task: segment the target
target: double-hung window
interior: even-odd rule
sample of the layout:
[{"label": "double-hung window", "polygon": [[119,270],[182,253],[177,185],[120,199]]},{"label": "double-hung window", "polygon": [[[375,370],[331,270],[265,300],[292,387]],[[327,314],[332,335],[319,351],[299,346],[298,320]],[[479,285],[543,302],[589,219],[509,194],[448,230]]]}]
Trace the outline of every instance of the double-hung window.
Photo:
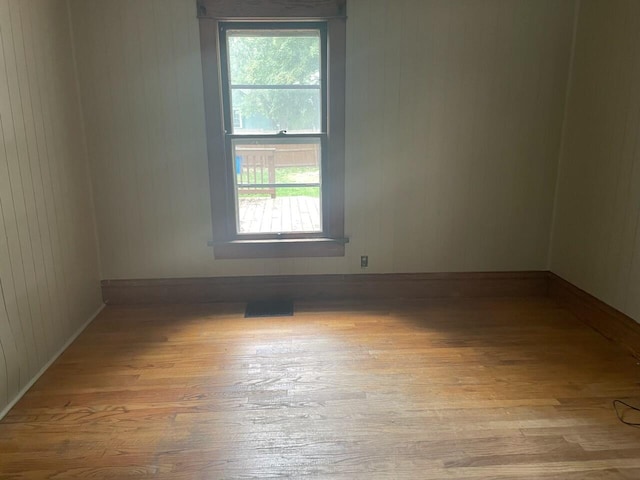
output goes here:
[{"label": "double-hung window", "polygon": [[343,0],[304,2],[293,0],[199,0],[198,5],[200,24],[212,207],[213,243],[216,258],[282,257],[290,256],[344,256],[344,131],[345,5]]}]

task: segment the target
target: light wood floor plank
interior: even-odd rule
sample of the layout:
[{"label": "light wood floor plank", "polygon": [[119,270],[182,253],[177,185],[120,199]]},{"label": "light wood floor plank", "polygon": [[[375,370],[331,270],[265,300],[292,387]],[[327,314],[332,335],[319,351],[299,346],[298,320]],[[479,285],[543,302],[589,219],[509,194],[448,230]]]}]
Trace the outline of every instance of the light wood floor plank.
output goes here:
[{"label": "light wood floor plank", "polygon": [[309,302],[297,304],[294,317],[244,319],[242,304],[108,307],[0,423],[0,479],[91,478],[216,479],[220,478],[439,479],[640,479],[640,430],[620,424],[610,404],[614,398],[626,398],[640,404],[639,367],[632,357],[546,298],[367,302]]}]

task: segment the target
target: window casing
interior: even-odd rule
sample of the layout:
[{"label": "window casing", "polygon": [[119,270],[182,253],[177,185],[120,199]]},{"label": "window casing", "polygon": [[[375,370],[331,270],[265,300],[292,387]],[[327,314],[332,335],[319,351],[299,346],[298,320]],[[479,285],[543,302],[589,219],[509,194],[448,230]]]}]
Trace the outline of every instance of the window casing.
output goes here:
[{"label": "window casing", "polygon": [[[214,255],[218,258],[290,257],[295,256],[343,256],[345,247],[344,226],[344,111],[345,31],[344,2],[337,0],[313,2],[285,1],[201,0],[198,4],[200,24],[208,153],[210,176]],[[305,83],[279,85],[269,84],[246,84],[238,82],[231,70],[229,38],[254,35],[296,37],[317,35],[319,39],[320,62],[318,74]],[[307,225],[277,225],[257,230],[240,222],[241,197],[260,191],[264,195],[270,188],[275,199],[275,192],[285,188],[316,190],[320,217]],[[279,88],[292,95],[302,93],[315,103],[313,90],[318,90],[319,118],[292,130],[273,121],[264,128],[251,130],[250,122],[245,121],[246,107],[239,106],[241,96]],[[268,150],[281,151],[286,154],[293,150],[302,151],[317,164],[317,173],[312,167],[302,183],[290,184],[270,174],[251,178],[246,167],[258,150],[267,159]],[[322,17],[332,11],[336,14],[326,18]],[[252,17],[257,12],[264,16]]]}]

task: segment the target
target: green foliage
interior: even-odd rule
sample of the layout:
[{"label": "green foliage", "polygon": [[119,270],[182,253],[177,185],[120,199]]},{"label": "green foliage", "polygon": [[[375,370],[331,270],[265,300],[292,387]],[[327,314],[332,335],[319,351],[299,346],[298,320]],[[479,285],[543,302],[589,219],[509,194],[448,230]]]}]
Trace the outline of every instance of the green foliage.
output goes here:
[{"label": "green foliage", "polygon": [[[320,85],[320,36],[303,36],[297,33],[285,33],[281,31],[269,32],[269,36],[255,34],[255,32],[238,31],[229,33],[230,80],[232,85]],[[269,130],[318,130],[320,126],[320,89],[249,89],[243,90],[233,89],[233,107],[239,109],[246,120],[262,121],[262,128]]]},{"label": "green foliage", "polygon": [[[319,172],[317,167],[285,167],[276,169],[276,183],[295,183],[299,182],[310,183],[319,181]],[[282,187],[277,189],[277,196],[298,196],[319,197],[319,187]]]}]

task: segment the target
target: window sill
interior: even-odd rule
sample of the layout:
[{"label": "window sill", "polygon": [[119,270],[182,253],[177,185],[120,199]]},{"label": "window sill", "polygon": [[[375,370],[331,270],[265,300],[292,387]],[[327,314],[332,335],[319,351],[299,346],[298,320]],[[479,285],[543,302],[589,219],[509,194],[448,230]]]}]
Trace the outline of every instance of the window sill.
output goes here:
[{"label": "window sill", "polygon": [[216,259],[233,259],[311,257],[339,257],[345,255],[345,244],[347,240],[343,240],[327,238],[314,238],[310,239],[262,240],[238,240],[214,244],[214,255]]}]

